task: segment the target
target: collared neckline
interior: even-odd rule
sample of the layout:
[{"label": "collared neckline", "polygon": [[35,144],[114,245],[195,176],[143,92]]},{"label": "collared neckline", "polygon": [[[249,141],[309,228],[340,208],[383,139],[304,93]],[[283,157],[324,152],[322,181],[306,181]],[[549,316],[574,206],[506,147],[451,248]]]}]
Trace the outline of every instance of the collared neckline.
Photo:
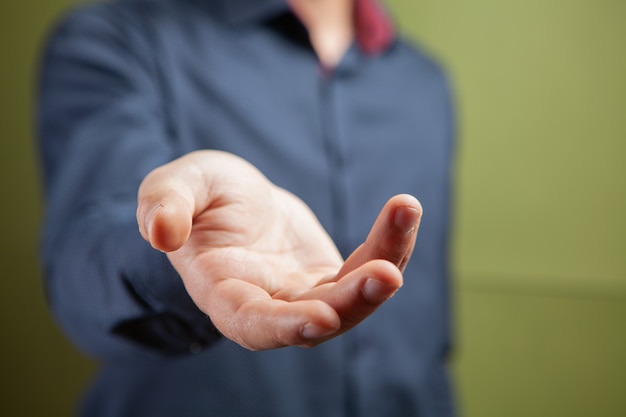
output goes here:
[{"label": "collared neckline", "polygon": [[[368,55],[374,55],[384,52],[393,42],[396,36],[393,23],[389,15],[376,0],[354,0],[355,34],[355,40],[361,50]],[[289,6],[285,0],[221,0],[220,3],[230,24],[242,24],[255,21],[260,21],[290,11]]]},{"label": "collared neckline", "polygon": [[256,21],[260,21],[279,14],[289,11],[289,7],[285,0],[220,0],[221,6],[225,13],[227,21],[232,24],[242,24]]}]

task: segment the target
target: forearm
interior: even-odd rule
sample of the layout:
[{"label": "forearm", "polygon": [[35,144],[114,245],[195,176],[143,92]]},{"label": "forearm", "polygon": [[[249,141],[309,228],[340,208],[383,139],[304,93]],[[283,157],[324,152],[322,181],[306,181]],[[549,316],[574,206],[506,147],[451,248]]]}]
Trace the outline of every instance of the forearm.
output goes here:
[{"label": "forearm", "polygon": [[145,48],[137,33],[124,33],[104,14],[88,12],[69,18],[54,34],[48,46],[43,64],[39,101],[39,125],[45,187],[45,216],[43,230],[42,252],[49,302],[61,325],[78,346],[90,354],[105,359],[133,354],[189,352],[189,344],[206,343],[213,336],[211,323],[191,302],[178,276],[163,254],[153,249],[140,238],[135,218],[137,189],[144,176],[153,168],[170,160],[175,152],[166,131],[158,85],[152,76],[148,60],[141,55]]},{"label": "forearm", "polygon": [[106,360],[131,355],[157,353],[173,354],[189,352],[190,348],[204,345],[216,336],[210,322],[190,300],[178,276],[164,255],[154,250],[140,237],[134,222],[132,207],[117,207],[117,210],[105,209],[90,210],[63,228],[63,238],[44,249],[47,291],[50,305],[60,324],[72,340],[83,350],[89,354]]}]

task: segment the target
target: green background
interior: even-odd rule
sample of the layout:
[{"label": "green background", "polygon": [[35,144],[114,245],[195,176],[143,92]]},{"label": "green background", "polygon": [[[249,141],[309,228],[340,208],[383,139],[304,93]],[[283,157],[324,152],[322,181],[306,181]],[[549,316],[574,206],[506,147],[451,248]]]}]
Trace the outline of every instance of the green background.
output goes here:
[{"label": "green background", "polygon": [[[622,0],[533,0],[521,1],[471,0],[389,0],[400,27],[446,66],[455,85],[459,134],[453,244],[455,340],[453,366],[460,408],[467,417],[536,416],[626,416],[626,2]],[[71,415],[74,402],[97,365],[77,353],[56,328],[47,314],[36,261],[37,231],[41,210],[32,127],[33,89],[38,52],[46,28],[72,0],[31,0],[22,2],[3,1],[0,5],[0,181],[3,196],[0,211],[2,238],[0,242],[0,322],[3,340],[0,344],[0,414],[14,416]]]}]

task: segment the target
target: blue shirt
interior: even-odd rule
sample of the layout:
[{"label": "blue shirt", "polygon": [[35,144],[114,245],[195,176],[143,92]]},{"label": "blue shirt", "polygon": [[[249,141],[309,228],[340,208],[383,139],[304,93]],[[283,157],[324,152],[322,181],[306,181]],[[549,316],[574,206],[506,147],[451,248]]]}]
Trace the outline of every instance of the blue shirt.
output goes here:
[{"label": "blue shirt", "polygon": [[[50,37],[42,66],[39,105],[39,122],[46,201],[42,248],[49,304],[63,329],[82,351],[103,361],[103,369],[81,406],[85,416],[329,416],[447,416],[453,414],[445,364],[449,346],[449,313],[446,269],[449,178],[453,136],[449,91],[441,69],[419,50],[395,38],[379,52],[355,43],[332,72],[321,68],[303,27],[281,0],[124,0],[82,7],[67,16]],[[135,218],[137,188],[144,176],[152,169],[190,151],[208,148],[239,154],[259,168],[270,180],[296,194],[312,208],[345,257],[363,241],[384,201],[396,193],[411,193],[419,198],[425,210],[414,254],[405,274],[404,287],[364,323],[342,336],[313,349],[288,348],[265,352],[250,352],[221,337],[190,299],[164,254],[154,250],[140,237]]]}]

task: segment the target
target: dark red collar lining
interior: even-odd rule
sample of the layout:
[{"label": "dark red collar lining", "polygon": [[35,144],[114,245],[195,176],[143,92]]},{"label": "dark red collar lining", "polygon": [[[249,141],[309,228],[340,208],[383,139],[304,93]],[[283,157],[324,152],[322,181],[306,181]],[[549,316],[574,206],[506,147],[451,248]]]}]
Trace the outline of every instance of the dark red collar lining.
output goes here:
[{"label": "dark red collar lining", "polygon": [[384,52],[391,44],[395,37],[395,32],[391,19],[376,0],[354,0],[354,11],[355,23],[356,41],[362,51],[367,54],[372,55]]},{"label": "dark red collar lining", "polygon": [[[384,52],[392,43],[395,37],[394,24],[378,0],[354,0],[355,40],[361,50],[368,55],[373,55]],[[232,23],[243,22],[266,17],[275,13],[279,13],[289,9],[286,0],[221,0],[221,4],[224,9],[228,21]]]}]

